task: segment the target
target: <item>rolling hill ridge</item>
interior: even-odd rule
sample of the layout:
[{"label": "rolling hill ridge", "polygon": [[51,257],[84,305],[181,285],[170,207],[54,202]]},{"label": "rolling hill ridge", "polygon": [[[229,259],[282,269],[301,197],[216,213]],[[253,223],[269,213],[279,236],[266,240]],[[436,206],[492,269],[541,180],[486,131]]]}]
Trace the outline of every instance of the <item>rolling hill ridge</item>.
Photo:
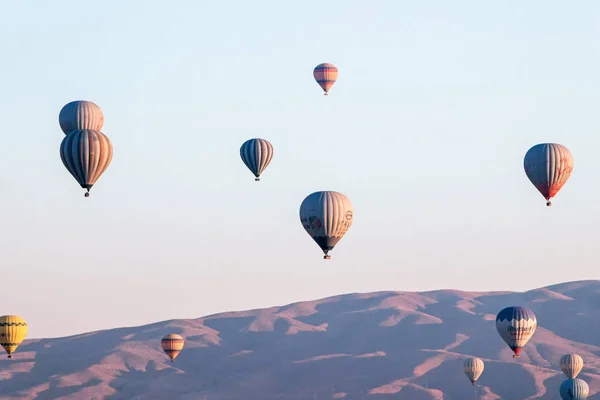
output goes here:
[{"label": "rolling hill ridge", "polygon": [[[485,400],[558,399],[558,386],[565,378],[557,364],[564,353],[575,352],[583,357],[586,366],[580,375],[590,386],[590,400],[600,398],[600,281],[578,281],[522,292],[466,292],[455,290],[441,290],[425,292],[383,292],[343,295],[271,308],[218,314],[190,320],[171,320],[143,326],[112,329],[62,338],[26,340],[11,360],[0,357],[0,399],[203,399],[207,400],[328,399]],[[524,305],[537,313],[538,329],[517,360],[495,330],[495,314],[508,305]],[[173,364],[160,349],[160,338],[169,333],[178,333],[186,339],[185,347]],[[475,355],[485,361],[485,370],[476,387],[471,386],[461,370],[464,358]]]}]

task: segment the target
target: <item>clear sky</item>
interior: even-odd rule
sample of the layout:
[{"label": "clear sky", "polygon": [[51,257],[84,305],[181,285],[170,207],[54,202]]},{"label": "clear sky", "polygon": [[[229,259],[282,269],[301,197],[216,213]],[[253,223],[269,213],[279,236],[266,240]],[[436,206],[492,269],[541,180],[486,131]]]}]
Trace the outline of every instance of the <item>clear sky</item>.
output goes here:
[{"label": "clear sky", "polygon": [[[19,314],[29,322],[29,338],[66,335],[177,318],[195,318],[211,313],[277,305],[350,292],[452,288],[467,290],[523,290],[563,281],[598,278],[600,147],[600,3],[596,1],[416,1],[412,0],[248,1],[82,1],[14,1],[4,7],[0,35],[1,228],[0,239],[2,278],[0,314]],[[87,198],[61,162],[58,150],[64,136],[57,122],[62,105],[79,98],[96,102],[106,115],[103,129],[114,145],[114,160]],[[320,189],[344,192],[355,205],[355,223],[327,260],[299,223],[298,209],[305,196]],[[575,171],[550,208],[523,173],[524,152],[539,141],[565,144],[575,156]],[[268,138],[275,147],[275,157],[258,184],[239,158],[239,146],[250,137]],[[339,67],[339,78],[327,98],[311,76],[314,66],[327,61]]]}]

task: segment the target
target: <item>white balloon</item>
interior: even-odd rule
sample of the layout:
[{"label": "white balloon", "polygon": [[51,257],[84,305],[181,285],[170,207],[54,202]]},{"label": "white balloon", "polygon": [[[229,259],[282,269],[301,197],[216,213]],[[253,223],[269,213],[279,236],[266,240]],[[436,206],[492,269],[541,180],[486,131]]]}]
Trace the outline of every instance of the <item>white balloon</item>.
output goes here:
[{"label": "white balloon", "polygon": [[484,368],[484,362],[479,358],[475,357],[471,357],[466,360],[463,367],[463,370],[465,374],[469,379],[472,383],[474,385],[479,378],[483,372]]},{"label": "white balloon", "polygon": [[326,260],[330,258],[328,254],[347,232],[352,224],[354,215],[353,207],[349,199],[341,193],[333,191],[319,191],[311,194],[305,198],[300,207],[300,219],[303,227],[324,252]]},{"label": "white balloon", "polygon": [[577,354],[570,354],[565,355],[561,357],[560,362],[560,367],[562,371],[566,376],[567,378],[571,379],[575,379],[580,372],[583,368],[584,363],[582,357]]}]

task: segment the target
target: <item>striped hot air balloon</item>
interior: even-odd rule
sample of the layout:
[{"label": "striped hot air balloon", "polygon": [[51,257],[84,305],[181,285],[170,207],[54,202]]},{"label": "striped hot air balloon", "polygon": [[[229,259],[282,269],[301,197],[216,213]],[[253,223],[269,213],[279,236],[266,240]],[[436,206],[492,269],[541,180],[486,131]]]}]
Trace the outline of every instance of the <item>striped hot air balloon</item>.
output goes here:
[{"label": "striped hot air balloon", "polygon": [[330,259],[328,252],[333,249],[346,233],[352,224],[354,214],[353,207],[349,199],[341,193],[333,191],[319,191],[311,194],[305,198],[300,207],[300,219],[303,227],[324,252],[324,259]]},{"label": "striped hot air balloon", "polygon": [[86,129],[74,131],[68,134],[63,140],[60,147],[60,155],[63,163],[67,169],[82,187],[87,190],[84,197],[89,197],[89,191],[109,165],[112,159],[113,153],[113,147],[108,137],[99,131]]},{"label": "striped hot air balloon", "polygon": [[8,358],[12,358],[12,355],[25,338],[28,330],[26,321],[20,317],[15,315],[6,315],[0,317],[0,344],[8,354]]},{"label": "striped hot air balloon", "polygon": [[529,149],[524,158],[524,168],[527,176],[531,182],[544,197],[547,201],[546,206],[552,206],[550,199],[554,197],[563,186],[569,178],[573,170],[573,157],[569,150],[563,145],[552,143],[542,143],[536,145]]},{"label": "striped hot air balloon", "polygon": [[562,356],[560,360],[560,367],[562,371],[566,376],[567,378],[571,379],[575,379],[580,372],[583,368],[584,363],[582,357],[577,354],[567,354]]},{"label": "striped hot air balloon", "polygon": [[514,353],[513,357],[518,357],[521,350],[526,344],[535,332],[537,325],[537,320],[535,314],[530,310],[524,307],[512,306],[503,309],[498,314],[496,318],[496,327],[498,332],[501,337],[511,349]]},{"label": "striped hot air balloon", "polygon": [[260,181],[260,176],[272,160],[273,154],[273,147],[270,142],[264,139],[252,138],[243,143],[240,149],[240,155],[244,163],[255,176],[255,181]]},{"label": "striped hot air balloon", "polygon": [[89,101],[79,100],[77,101],[73,101],[65,105],[61,110],[59,114],[59,124],[64,133],[68,134],[74,131],[86,129],[99,131],[103,128],[104,117],[100,107]]},{"label": "striped hot air balloon", "polygon": [[561,385],[559,391],[560,391],[560,395],[563,400],[586,400],[589,395],[589,386],[584,380],[580,379],[566,379]]},{"label": "striped hot air balloon", "polygon": [[463,366],[463,370],[465,374],[474,386],[484,370],[484,362],[479,358],[475,357],[471,357],[466,360]]},{"label": "striped hot air balloon", "polygon": [[327,63],[323,63],[316,66],[313,72],[314,78],[324,91],[324,95],[328,95],[328,93],[331,88],[336,81],[338,76],[338,70],[333,64]]},{"label": "striped hot air balloon", "polygon": [[184,339],[180,335],[176,334],[168,334],[161,339],[161,346],[163,350],[171,360],[173,362],[175,358],[179,355],[184,346]]}]

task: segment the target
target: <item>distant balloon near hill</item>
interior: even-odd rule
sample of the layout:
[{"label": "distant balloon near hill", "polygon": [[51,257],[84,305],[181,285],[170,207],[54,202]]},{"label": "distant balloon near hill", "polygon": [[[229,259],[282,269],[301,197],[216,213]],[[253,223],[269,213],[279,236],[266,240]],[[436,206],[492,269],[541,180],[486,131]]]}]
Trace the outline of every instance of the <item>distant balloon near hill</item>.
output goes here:
[{"label": "distant balloon near hill", "polygon": [[463,371],[473,385],[475,385],[477,381],[483,372],[484,370],[484,362],[480,358],[474,357],[469,357],[465,362],[463,366]]},{"label": "distant balloon near hill", "polygon": [[173,362],[175,358],[179,355],[184,346],[184,341],[183,337],[177,334],[168,334],[161,339],[161,346],[163,350],[171,360]]},{"label": "distant balloon near hill", "polygon": [[589,387],[587,383],[581,379],[566,379],[561,385],[559,389],[560,395],[563,400],[586,400],[589,395]]},{"label": "distant balloon near hill", "polygon": [[12,358],[12,355],[25,338],[28,328],[26,321],[21,317],[14,315],[6,315],[0,317],[0,345],[4,348],[8,355],[8,358]]},{"label": "distant balloon near hill", "polygon": [[532,337],[537,327],[537,319],[533,311],[527,308],[518,306],[512,306],[505,308],[498,313],[496,319],[496,327],[498,332],[501,337],[514,353],[513,358],[519,357],[520,351]]},{"label": "distant balloon near hill", "polygon": [[570,353],[561,357],[560,362],[560,367],[562,371],[566,376],[567,378],[572,379],[576,378],[583,368],[584,363],[582,357],[577,354]]}]

